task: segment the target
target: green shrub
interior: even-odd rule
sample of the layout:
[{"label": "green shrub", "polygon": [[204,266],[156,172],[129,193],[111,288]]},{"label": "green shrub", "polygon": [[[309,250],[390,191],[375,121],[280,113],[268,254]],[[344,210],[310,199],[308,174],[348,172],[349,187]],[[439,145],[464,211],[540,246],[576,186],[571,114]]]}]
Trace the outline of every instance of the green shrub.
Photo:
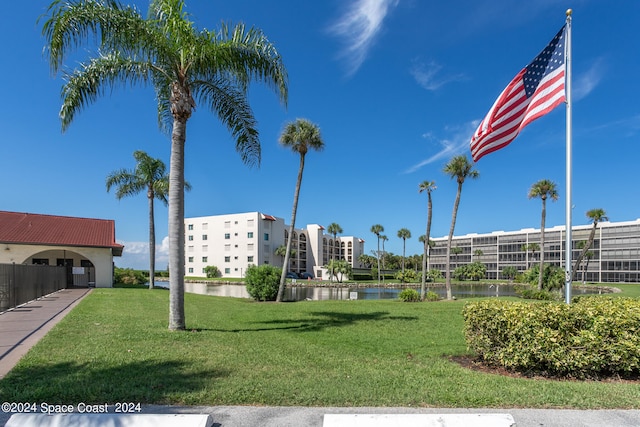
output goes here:
[{"label": "green shrub", "polygon": [[398,296],[399,299],[404,302],[419,302],[420,300],[420,294],[414,289],[410,288],[406,288],[399,293]]},{"label": "green shrub", "polygon": [[581,298],[571,305],[551,302],[541,303],[526,303],[491,299],[466,304],[463,310],[467,345],[487,363],[522,372],[569,378],[598,378],[609,376],[633,377],[640,374],[640,299],[594,296]]},{"label": "green shrub", "polygon": [[216,278],[221,276],[221,272],[217,266],[211,266],[213,265],[204,267],[204,271],[206,275],[207,278]]},{"label": "green shrub", "polygon": [[280,281],[281,269],[270,265],[264,265],[258,266],[250,265],[246,271],[245,282],[247,291],[252,298],[259,301],[274,301],[277,296]]},{"label": "green shrub", "polygon": [[441,298],[439,296],[436,292],[430,291],[428,291],[425,295],[425,300],[431,302],[437,301]]},{"label": "green shrub", "polygon": [[407,269],[404,273],[401,270],[395,273],[394,278],[399,281],[406,283],[417,282],[418,278],[418,274],[415,270],[411,269]]},{"label": "green shrub", "polygon": [[532,299],[537,300],[552,301],[558,299],[555,294],[549,291],[545,290],[538,290],[537,286],[517,285],[515,289],[517,295],[524,299]]},{"label": "green shrub", "polygon": [[130,268],[122,268],[114,267],[114,284],[138,285],[142,285],[148,282],[148,271],[146,274],[139,270],[135,270]]}]

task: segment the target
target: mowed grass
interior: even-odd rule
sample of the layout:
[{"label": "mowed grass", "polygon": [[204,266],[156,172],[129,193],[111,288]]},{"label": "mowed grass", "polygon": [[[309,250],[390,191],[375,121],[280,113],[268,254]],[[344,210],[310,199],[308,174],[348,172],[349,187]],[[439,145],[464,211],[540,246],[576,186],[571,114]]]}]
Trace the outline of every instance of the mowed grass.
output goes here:
[{"label": "mowed grass", "polygon": [[1,401],[62,403],[102,403],[131,402],[190,405],[410,406],[469,407],[640,408],[640,384],[627,382],[561,381],[555,380],[516,378],[468,370],[448,358],[468,354],[463,335],[462,309],[465,301],[429,303],[403,303],[396,301],[308,301],[293,303],[259,303],[241,299],[185,294],[188,332],[167,331],[168,292],[164,290],[128,289],[95,289],[42,340],[36,345],[0,383]]}]

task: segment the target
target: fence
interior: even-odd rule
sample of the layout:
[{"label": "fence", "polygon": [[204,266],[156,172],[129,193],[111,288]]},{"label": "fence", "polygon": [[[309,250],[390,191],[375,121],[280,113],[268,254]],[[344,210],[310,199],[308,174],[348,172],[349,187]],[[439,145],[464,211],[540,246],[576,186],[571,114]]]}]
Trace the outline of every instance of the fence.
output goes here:
[{"label": "fence", "polygon": [[0,264],[0,312],[62,289],[66,287],[67,275],[66,267],[59,267],[43,265]]}]

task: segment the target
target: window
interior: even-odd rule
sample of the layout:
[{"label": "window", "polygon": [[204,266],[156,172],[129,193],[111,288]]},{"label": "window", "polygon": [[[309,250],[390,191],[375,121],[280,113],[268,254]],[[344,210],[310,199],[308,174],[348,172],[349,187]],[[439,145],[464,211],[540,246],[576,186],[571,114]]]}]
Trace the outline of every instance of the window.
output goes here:
[{"label": "window", "polygon": [[189,241],[193,241],[193,235],[189,235],[188,238]]},{"label": "window", "polygon": [[247,222],[247,226],[252,228],[254,225],[254,220],[252,219],[248,219]]},{"label": "window", "polygon": [[205,234],[203,235],[202,236],[202,240],[207,240],[207,235]]},{"label": "window", "polygon": [[231,247],[231,245],[230,244],[226,244],[224,248],[225,252],[226,252],[230,251]]},{"label": "window", "polygon": [[194,251],[194,247],[192,246],[188,246],[188,252],[192,252]]},{"label": "window", "polygon": [[188,271],[189,273],[193,273],[193,268],[189,268]]},{"label": "window", "polygon": [[49,259],[47,258],[33,258],[33,259],[32,263],[35,265],[49,265]]},{"label": "window", "polygon": [[247,245],[247,250],[249,251],[253,251],[254,249],[254,244],[251,243]]},{"label": "window", "polygon": [[225,256],[224,259],[225,262],[230,262],[230,256]]},{"label": "window", "polygon": [[202,230],[207,230],[208,228],[208,223],[202,223]]},{"label": "window", "polygon": [[267,241],[269,240],[269,233],[264,233],[264,240]]},{"label": "window", "polygon": [[207,252],[208,250],[208,245],[203,245],[202,248],[202,252]]},{"label": "window", "polygon": [[206,257],[202,257],[202,262],[204,263],[208,262],[208,257],[204,256]]},{"label": "window", "polygon": [[225,268],[225,274],[230,274],[230,268]]},{"label": "window", "polygon": [[230,228],[231,222],[229,221],[225,221],[224,224],[224,228]]},{"label": "window", "polygon": [[252,263],[254,260],[254,256],[248,256],[247,259],[248,262]]},{"label": "window", "polygon": [[193,224],[188,224],[188,230],[193,230]]},{"label": "window", "polygon": [[190,263],[194,262],[194,257],[192,256],[190,257],[188,257],[188,262]]},{"label": "window", "polygon": [[226,239],[230,239],[230,233],[225,233],[224,238]]},{"label": "window", "polygon": [[247,238],[253,238],[253,232],[248,232],[247,234]]}]

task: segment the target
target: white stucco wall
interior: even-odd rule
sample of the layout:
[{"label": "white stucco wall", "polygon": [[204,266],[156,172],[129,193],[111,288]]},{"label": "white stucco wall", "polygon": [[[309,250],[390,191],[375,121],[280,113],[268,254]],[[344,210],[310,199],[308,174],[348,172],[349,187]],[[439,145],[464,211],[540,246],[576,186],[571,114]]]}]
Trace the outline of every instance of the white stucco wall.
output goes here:
[{"label": "white stucco wall", "polygon": [[55,247],[40,245],[30,245],[10,244],[3,244],[0,248],[0,263],[32,264],[32,258],[45,258],[49,260],[49,265],[56,265],[57,258],[73,259],[73,265],[79,268],[81,260],[85,259],[91,261],[95,269],[95,287],[113,287],[113,256],[110,248],[72,247]]}]

